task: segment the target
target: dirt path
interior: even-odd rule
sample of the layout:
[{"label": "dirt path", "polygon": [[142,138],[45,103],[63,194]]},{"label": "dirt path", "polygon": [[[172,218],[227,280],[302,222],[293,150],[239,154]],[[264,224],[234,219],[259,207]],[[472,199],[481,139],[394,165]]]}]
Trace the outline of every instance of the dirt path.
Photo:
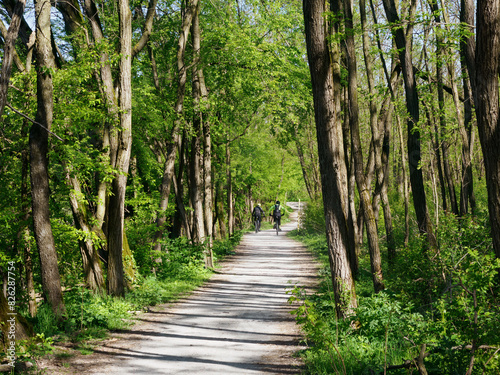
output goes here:
[{"label": "dirt path", "polygon": [[210,281],[187,297],[174,304],[157,307],[155,311],[141,315],[137,324],[129,330],[115,335],[91,355],[71,361],[67,373],[90,374],[187,374],[191,375],[224,374],[300,374],[300,363],[293,355],[299,348],[300,334],[289,312],[292,308],[288,304],[286,291],[294,285],[314,285],[316,278],[316,267],[309,253],[298,243],[286,237],[286,232],[296,227],[296,221],[284,226],[278,237],[273,229],[245,235],[236,252]]}]

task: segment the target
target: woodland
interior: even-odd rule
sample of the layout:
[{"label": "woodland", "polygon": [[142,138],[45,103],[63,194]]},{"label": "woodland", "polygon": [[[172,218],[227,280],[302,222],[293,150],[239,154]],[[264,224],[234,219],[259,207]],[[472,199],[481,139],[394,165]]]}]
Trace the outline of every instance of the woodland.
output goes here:
[{"label": "woodland", "polygon": [[500,4],[495,0],[368,0],[303,0],[61,0],[0,0],[1,64],[0,91],[0,269],[4,293],[0,293],[1,352],[7,354],[8,313],[16,310],[16,351],[19,362],[50,354],[57,339],[83,343],[125,325],[131,311],[170,300],[204,282],[250,226],[252,208],[260,203],[267,215],[275,200],[307,202],[294,237],[308,245],[323,265],[317,293],[307,296],[299,285],[290,291],[290,301],[301,301],[294,313],[303,330],[308,348],[301,352],[307,374],[497,374],[500,370],[500,135],[499,112]]}]

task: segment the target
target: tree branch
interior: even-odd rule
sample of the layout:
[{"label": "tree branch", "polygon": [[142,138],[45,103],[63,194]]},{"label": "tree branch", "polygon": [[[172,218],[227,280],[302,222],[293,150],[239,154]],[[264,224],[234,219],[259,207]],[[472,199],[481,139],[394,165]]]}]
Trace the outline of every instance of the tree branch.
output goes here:
[{"label": "tree branch", "polygon": [[6,107],[10,108],[12,111],[26,119],[34,124],[38,125],[48,132],[48,133],[52,135],[58,139],[64,142],[65,140],[59,136],[52,132],[43,125],[36,121],[32,119],[28,116],[17,110],[8,103],[6,103]]}]

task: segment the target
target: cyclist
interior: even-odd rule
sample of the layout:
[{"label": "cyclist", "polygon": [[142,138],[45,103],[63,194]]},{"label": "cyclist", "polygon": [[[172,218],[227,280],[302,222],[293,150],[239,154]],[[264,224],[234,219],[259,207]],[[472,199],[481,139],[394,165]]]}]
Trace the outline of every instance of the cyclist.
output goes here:
[{"label": "cyclist", "polygon": [[256,226],[256,232],[258,232],[260,230],[260,226],[262,218],[262,217],[264,214],[264,212],[260,205],[261,204],[257,204],[254,209],[252,213],[252,218],[253,216]]},{"label": "cyclist", "polygon": [[282,213],[281,208],[280,201],[276,201],[275,205],[272,208],[272,213],[269,215],[273,217],[275,223],[274,227],[275,229],[277,224],[278,226],[278,230],[281,231],[281,227],[280,229],[281,223],[281,219]]}]

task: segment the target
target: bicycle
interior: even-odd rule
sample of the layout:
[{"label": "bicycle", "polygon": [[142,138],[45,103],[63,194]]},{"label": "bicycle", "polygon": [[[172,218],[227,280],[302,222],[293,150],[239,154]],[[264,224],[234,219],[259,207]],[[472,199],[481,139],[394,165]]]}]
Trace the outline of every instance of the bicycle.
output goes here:
[{"label": "bicycle", "polygon": [[276,221],[276,226],[275,224],[276,228],[276,235],[279,235],[280,228],[279,227],[279,223],[280,222]]},{"label": "bicycle", "polygon": [[254,222],[255,228],[255,233],[258,233],[260,230],[261,222],[259,218],[257,217],[256,217]]}]

